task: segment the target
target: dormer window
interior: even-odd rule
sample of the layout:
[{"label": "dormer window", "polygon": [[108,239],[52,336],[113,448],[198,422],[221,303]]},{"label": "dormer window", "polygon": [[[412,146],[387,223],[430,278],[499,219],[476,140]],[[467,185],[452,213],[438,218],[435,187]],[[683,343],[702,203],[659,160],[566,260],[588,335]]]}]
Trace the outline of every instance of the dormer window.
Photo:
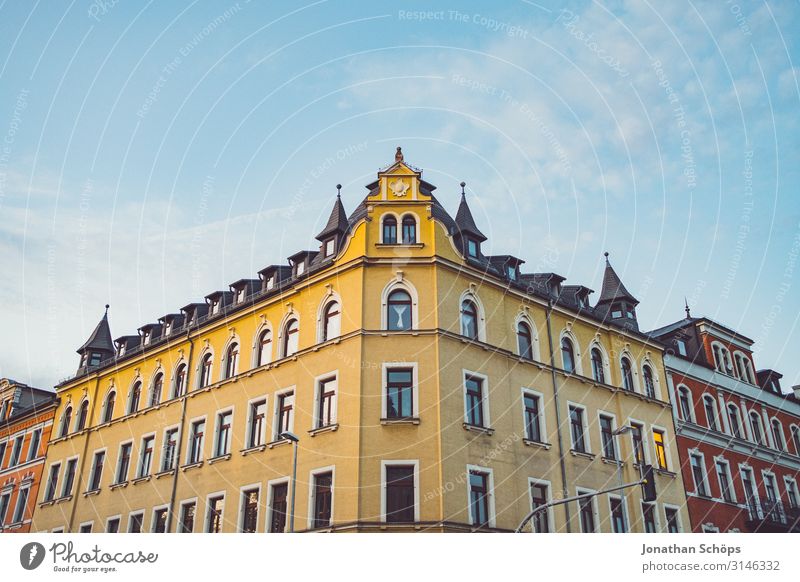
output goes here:
[{"label": "dormer window", "polygon": [[219,311],[219,301],[214,299],[211,303],[211,315],[216,315]]},{"label": "dormer window", "polygon": [[584,295],[578,295],[578,304],[580,308],[587,308],[589,305],[588,298]]},{"label": "dormer window", "polygon": [[102,360],[102,357],[101,353],[97,352],[92,352],[90,356],[89,365],[92,366],[99,366]]},{"label": "dormer window", "polygon": [[245,299],[245,290],[246,289],[242,288],[238,290],[237,291],[237,303],[243,303]]},{"label": "dormer window", "polygon": [[273,275],[267,279],[266,286],[267,291],[268,290],[272,290],[274,288],[275,284],[275,276]]},{"label": "dormer window", "polygon": [[326,241],[324,245],[324,256],[329,257],[333,255],[335,251],[335,239],[332,238]]},{"label": "dormer window", "polygon": [[149,345],[151,340],[151,333],[150,331],[147,331],[143,332],[143,341],[145,345]]},{"label": "dormer window", "polygon": [[473,239],[467,239],[467,251],[469,256],[474,258],[478,258],[478,242]]},{"label": "dormer window", "polygon": [[296,264],[296,276],[301,276],[305,271],[305,262],[303,261]]},{"label": "dormer window", "polygon": [[506,266],[507,271],[507,275],[510,280],[515,281],[516,281],[517,277],[517,272],[515,267],[511,265]]},{"label": "dormer window", "polygon": [[125,355],[126,349],[126,344],[124,343],[120,343],[118,347],[118,354],[120,357]]},{"label": "dormer window", "polygon": [[170,322],[166,322],[165,327],[165,335],[169,335],[171,333],[172,327],[172,323]]},{"label": "dormer window", "polygon": [[680,339],[676,339],[676,345],[678,353],[682,356],[687,356],[687,348],[686,343],[684,340]]}]

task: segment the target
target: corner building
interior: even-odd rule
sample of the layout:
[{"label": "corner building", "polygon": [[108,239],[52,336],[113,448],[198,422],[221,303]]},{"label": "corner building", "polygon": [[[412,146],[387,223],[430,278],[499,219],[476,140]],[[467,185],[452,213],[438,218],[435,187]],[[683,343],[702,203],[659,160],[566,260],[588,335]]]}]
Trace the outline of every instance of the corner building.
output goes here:
[{"label": "corner building", "polygon": [[296,252],[285,266],[268,266],[254,279],[244,279],[139,329],[139,334],[112,340],[106,315],[83,347],[78,375],[57,387],[60,401],[46,469],[56,484],[42,489],[35,518],[36,531],[272,532],[289,530],[293,444],[281,435],[288,430],[299,437],[294,529],[298,531],[512,531],[534,505],[556,498],[638,480],[638,462],[658,464],[658,502],[642,505],[639,487],[581,504],[553,508],[533,524],[538,531],[676,531],[689,528],[660,343],[639,332],[634,300],[608,263],[601,298],[591,307],[587,287],[565,284],[555,273],[523,273],[521,258],[485,255],[480,247],[486,238],[476,225],[463,194],[455,219],[440,205],[420,171],[405,163],[399,147],[393,165],[378,173],[366,197],[348,217],[338,196],[317,250]]}]

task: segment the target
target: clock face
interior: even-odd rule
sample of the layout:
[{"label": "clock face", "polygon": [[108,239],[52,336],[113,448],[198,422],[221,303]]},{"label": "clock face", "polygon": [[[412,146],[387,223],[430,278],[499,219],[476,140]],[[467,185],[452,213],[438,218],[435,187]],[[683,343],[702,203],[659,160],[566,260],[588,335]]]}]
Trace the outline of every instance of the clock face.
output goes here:
[{"label": "clock face", "polygon": [[406,192],[410,185],[399,179],[389,184],[389,185],[394,194],[399,197],[402,197],[406,195]]}]

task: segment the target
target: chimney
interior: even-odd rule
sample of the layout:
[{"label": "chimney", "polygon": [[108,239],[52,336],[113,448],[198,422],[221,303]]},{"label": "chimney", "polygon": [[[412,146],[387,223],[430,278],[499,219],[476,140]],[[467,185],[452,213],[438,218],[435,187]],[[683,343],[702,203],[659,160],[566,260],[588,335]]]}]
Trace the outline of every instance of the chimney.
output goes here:
[{"label": "chimney", "polygon": [[795,399],[800,400],[800,384],[797,384],[792,387],[793,392],[795,397]]}]

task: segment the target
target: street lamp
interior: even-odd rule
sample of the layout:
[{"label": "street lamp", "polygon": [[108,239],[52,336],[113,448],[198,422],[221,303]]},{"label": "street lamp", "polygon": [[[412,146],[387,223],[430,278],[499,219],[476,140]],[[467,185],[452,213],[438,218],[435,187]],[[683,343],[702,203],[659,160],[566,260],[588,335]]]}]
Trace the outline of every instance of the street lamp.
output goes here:
[{"label": "street lamp", "polygon": [[[614,445],[618,447],[619,452],[618,456],[621,458],[617,462],[617,467],[618,483],[621,487],[623,483],[623,461],[622,448],[620,444],[615,442]],[[632,427],[629,425],[623,425],[612,432],[612,436],[616,437],[631,431]],[[620,490],[620,497],[623,508],[626,507],[625,496],[624,490]]]},{"label": "street lamp", "polygon": [[293,446],[293,465],[291,489],[291,494],[289,524],[289,532],[293,534],[294,530],[295,499],[296,483],[297,459],[299,437],[289,431],[285,431],[279,434],[280,438],[291,441]]}]

